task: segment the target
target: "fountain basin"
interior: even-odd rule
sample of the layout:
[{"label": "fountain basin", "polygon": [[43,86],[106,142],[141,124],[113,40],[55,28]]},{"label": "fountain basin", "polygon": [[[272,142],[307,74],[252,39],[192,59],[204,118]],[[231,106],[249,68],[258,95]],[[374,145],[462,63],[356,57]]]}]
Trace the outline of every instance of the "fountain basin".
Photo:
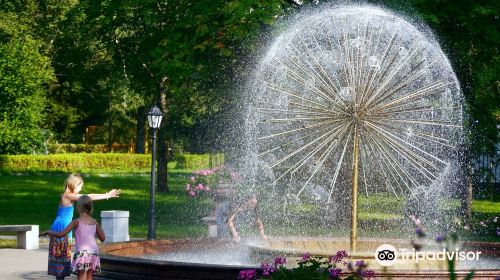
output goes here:
[{"label": "fountain basin", "polygon": [[203,263],[197,262],[197,257],[193,254],[192,262],[152,260],[144,258],[145,255],[154,255],[187,251],[197,251],[202,255],[204,251],[217,248],[228,245],[228,243],[219,241],[215,239],[204,238],[168,240],[134,241],[109,244],[105,244],[100,247],[102,271],[96,279],[138,279],[153,280],[162,279],[237,279],[239,272],[243,269],[249,269],[253,266],[235,265],[227,265]]},{"label": "fountain basin", "polygon": [[[298,249],[286,251],[278,248],[278,244],[304,244],[316,242],[319,240],[310,239],[303,241],[295,239],[278,239],[269,243],[274,249],[265,248],[264,243],[254,242],[249,242],[248,247],[236,245],[230,242],[206,238],[191,239],[136,241],[101,245],[101,257],[102,271],[95,279],[145,279],[149,280],[166,279],[237,279],[239,272],[244,269],[258,268],[260,261],[265,259],[270,260],[279,255],[298,256],[303,252]],[[500,255],[500,243],[476,242],[464,242],[461,247],[482,250],[483,254],[489,258],[484,267],[476,267],[475,279],[493,279],[500,274],[498,263]],[[395,269],[391,268],[386,272],[371,263],[368,265],[377,272],[377,277],[384,278],[388,275],[394,279],[442,279],[448,277],[448,272],[444,270],[429,269],[423,264],[418,270],[413,268],[403,269]],[[344,249],[342,241],[319,239],[326,244],[329,243],[332,249]],[[374,248],[378,244],[376,240],[365,240],[361,239],[359,245]],[[465,276],[471,270],[458,267],[457,276]],[[398,244],[401,240],[378,239],[378,242],[386,242],[390,244]],[[366,254],[360,254],[351,259],[364,259],[370,257]],[[241,254],[249,256],[246,263],[238,259]],[[311,252],[326,256],[336,253],[316,252]],[[207,259],[214,259],[222,263],[208,263]]]}]

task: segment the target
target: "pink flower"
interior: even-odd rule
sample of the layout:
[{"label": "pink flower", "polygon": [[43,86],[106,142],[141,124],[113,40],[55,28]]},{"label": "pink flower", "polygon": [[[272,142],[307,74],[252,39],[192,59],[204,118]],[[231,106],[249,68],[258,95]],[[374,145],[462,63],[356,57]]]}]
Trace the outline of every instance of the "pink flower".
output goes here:
[{"label": "pink flower", "polygon": [[255,269],[251,269],[247,270],[244,270],[240,271],[238,279],[243,280],[251,280],[255,279],[255,278],[257,274]]},{"label": "pink flower", "polygon": [[210,191],[210,187],[208,186],[206,186],[205,189],[206,191]]},{"label": "pink flower", "polygon": [[311,257],[312,256],[308,253],[306,253],[302,256],[302,260],[309,260]]},{"label": "pink flower", "polygon": [[239,173],[234,171],[232,171],[231,170],[230,175],[231,180],[235,181],[239,181],[241,178]]},{"label": "pink flower", "polygon": [[287,261],[285,257],[281,257],[279,256],[277,257],[276,257],[273,263],[276,267],[282,266],[287,263]]},{"label": "pink flower", "polygon": [[341,262],[343,258],[348,256],[347,252],[344,250],[336,252],[336,255],[332,256],[329,257],[329,262],[334,263],[339,263]]},{"label": "pink flower", "polygon": [[185,189],[187,190],[185,191],[189,191],[191,187],[191,185],[189,184],[187,184]]},{"label": "pink flower", "polygon": [[329,273],[332,278],[334,278],[334,279],[339,277],[342,270],[339,268],[333,268],[329,270]]},{"label": "pink flower", "polygon": [[195,182],[196,180],[194,176],[192,176],[191,178],[190,176],[190,181]]},{"label": "pink flower", "polygon": [[362,277],[364,277],[370,279],[375,277],[375,272],[372,270],[366,270],[362,272]]},{"label": "pink flower", "polygon": [[204,188],[204,187],[201,183],[199,184],[194,188],[197,190],[203,190]]},{"label": "pink flower", "polygon": [[416,225],[420,225],[421,223],[420,219],[417,218],[414,222]]},{"label": "pink flower", "polygon": [[191,192],[190,190],[189,195],[193,197],[196,196],[196,192],[192,191]]}]

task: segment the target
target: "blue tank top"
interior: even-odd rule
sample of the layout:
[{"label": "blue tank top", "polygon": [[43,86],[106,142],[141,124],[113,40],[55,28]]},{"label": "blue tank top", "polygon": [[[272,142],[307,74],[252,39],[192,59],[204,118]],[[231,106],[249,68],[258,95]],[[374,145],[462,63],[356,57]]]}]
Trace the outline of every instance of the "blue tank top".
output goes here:
[{"label": "blue tank top", "polygon": [[[60,206],[57,212],[56,218],[52,224],[51,229],[52,231],[56,231],[59,232],[65,229],[71,222],[73,218],[74,206],[72,205],[64,207]],[[68,235],[71,239],[72,236],[71,231]]]}]

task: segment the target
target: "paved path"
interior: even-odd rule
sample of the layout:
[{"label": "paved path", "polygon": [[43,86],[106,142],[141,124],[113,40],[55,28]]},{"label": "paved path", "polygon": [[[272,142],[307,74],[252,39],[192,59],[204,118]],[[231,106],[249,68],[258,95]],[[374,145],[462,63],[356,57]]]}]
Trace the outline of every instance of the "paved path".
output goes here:
[{"label": "paved path", "polygon": [[[37,279],[55,279],[55,277],[47,275],[48,251],[48,242],[41,237],[40,244],[40,249],[36,250],[12,249],[0,249],[0,279],[4,280]],[[64,278],[67,280],[77,280],[76,276],[72,275],[71,277]]]}]

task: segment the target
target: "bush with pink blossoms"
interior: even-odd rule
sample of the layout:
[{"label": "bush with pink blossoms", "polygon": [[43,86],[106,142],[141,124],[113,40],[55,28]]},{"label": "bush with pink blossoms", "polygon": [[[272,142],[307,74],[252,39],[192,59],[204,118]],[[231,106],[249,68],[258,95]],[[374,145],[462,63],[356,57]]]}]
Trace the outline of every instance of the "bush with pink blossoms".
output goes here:
[{"label": "bush with pink blossoms", "polygon": [[187,195],[193,198],[197,197],[201,195],[208,194],[216,190],[221,183],[231,184],[235,184],[239,182],[241,178],[240,174],[232,168],[227,166],[221,166],[210,169],[205,169],[194,171],[192,175],[186,184],[185,189]]}]

